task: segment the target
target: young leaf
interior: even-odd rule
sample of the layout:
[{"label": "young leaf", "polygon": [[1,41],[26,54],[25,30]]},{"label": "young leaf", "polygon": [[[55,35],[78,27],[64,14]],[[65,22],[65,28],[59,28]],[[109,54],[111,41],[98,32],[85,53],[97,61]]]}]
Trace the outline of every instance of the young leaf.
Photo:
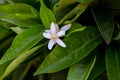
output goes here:
[{"label": "young leaf", "polygon": [[106,53],[105,59],[106,61],[106,65],[108,77],[109,80],[120,80],[120,45],[116,44],[113,45],[108,47]]},{"label": "young leaf", "polygon": [[3,63],[13,59],[17,57],[22,53],[31,48],[36,44],[43,38],[42,33],[44,29],[44,27],[43,26],[39,24],[40,25],[36,25],[29,29],[28,29],[17,35],[13,42],[11,46],[4,55],[1,59],[0,62],[0,64],[4,64]]},{"label": "young leaf", "polygon": [[88,57],[87,57],[83,60],[78,63],[73,65],[72,67],[71,65],[68,75],[67,80],[79,80],[77,79],[82,80],[87,80],[89,75],[90,75],[90,73],[96,61],[96,57],[91,56],[93,57],[90,56]]},{"label": "young leaf", "polygon": [[56,46],[52,52],[48,55],[38,69],[35,73],[35,75],[43,73],[50,73],[59,71],[64,69],[74,64],[79,61],[85,57],[95,48],[100,44],[102,40],[97,29],[94,27],[87,27],[85,30],[81,31],[75,33],[70,35],[70,36],[65,39],[64,40],[64,41],[67,46],[66,48],[63,48],[59,46]]},{"label": "young leaf", "polygon": [[[103,38],[107,44],[111,44],[110,43],[112,36],[114,28],[114,22],[111,14],[110,13],[110,12],[104,10],[102,11],[95,12],[93,11],[92,10],[93,14],[94,17],[99,30]],[[97,10],[96,9],[96,11],[97,11]]]},{"label": "young leaf", "polygon": [[55,16],[51,10],[46,7],[42,0],[40,0],[41,4],[40,11],[40,17],[44,26],[48,29],[50,28],[51,21],[52,22],[56,22],[56,20]]}]

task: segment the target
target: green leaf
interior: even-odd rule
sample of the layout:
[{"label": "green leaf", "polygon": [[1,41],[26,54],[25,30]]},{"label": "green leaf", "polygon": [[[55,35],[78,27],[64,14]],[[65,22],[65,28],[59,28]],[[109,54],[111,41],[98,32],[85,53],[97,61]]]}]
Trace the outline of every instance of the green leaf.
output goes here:
[{"label": "green leaf", "polygon": [[41,4],[40,11],[40,17],[44,26],[48,29],[50,28],[51,21],[52,22],[56,22],[56,20],[55,16],[51,10],[46,7],[42,0],[40,0]]},{"label": "green leaf", "polygon": [[29,57],[27,59],[25,62],[28,62],[38,57],[39,57],[39,63],[37,64],[41,64],[44,59],[46,56],[46,54],[47,56],[50,52],[47,47],[47,43],[49,43],[44,39],[41,41],[39,41],[43,43],[42,44],[44,43],[44,46],[42,47]]},{"label": "green leaf", "polygon": [[9,4],[0,6],[0,20],[8,22],[16,25],[23,26],[27,26],[35,24],[39,22],[38,20],[39,18],[39,13],[32,7],[26,4],[20,3],[18,4]]},{"label": "green leaf", "polygon": [[80,2],[81,3],[89,3],[94,0],[60,0],[54,7],[55,14],[58,10],[62,10],[68,6],[74,3]]},{"label": "green leaf", "polygon": [[0,66],[0,79],[1,77],[5,71],[7,67],[10,63],[12,61],[9,61],[1,65]]},{"label": "green leaf", "polygon": [[44,29],[45,28],[41,25],[39,24],[32,27],[33,28],[28,29],[17,35],[13,42],[11,46],[4,55],[1,59],[0,61],[0,65],[3,64],[3,63],[13,59],[17,57],[22,53],[31,48],[36,44],[43,38],[42,33]]},{"label": "green leaf", "polygon": [[[65,23],[65,25],[68,21],[71,23],[73,23],[86,9],[90,4],[90,2],[93,0],[59,0],[61,1],[57,3],[54,7],[54,13],[56,14],[56,18],[58,22],[59,20],[58,24],[60,24]],[[74,3],[77,3],[78,1],[79,3],[80,4],[76,5],[76,7]],[[75,7],[73,8],[74,5]],[[67,22],[66,21],[67,19]]]},{"label": "green leaf", "polygon": [[0,22],[0,40],[1,40],[6,37],[9,33],[10,32],[9,29],[8,29],[4,27],[3,26]]},{"label": "green leaf", "polygon": [[69,31],[67,32],[69,33],[65,36],[68,36],[75,32],[82,31],[87,27],[84,27],[81,25],[77,23],[73,23]]},{"label": "green leaf", "polygon": [[[59,1],[58,4],[57,2],[53,8],[54,13],[56,18],[56,22],[60,21],[65,15],[68,15],[66,14],[70,12],[73,7],[74,9],[73,5],[69,5],[69,6],[61,10],[58,9]],[[72,16],[72,15],[71,14],[71,16]]]},{"label": "green leaf", "polygon": [[4,27],[2,23],[0,21],[0,59],[2,56],[9,47],[14,37],[13,38],[14,34],[9,28]]},{"label": "green leaf", "polygon": [[109,80],[120,80],[120,45],[116,44],[112,44],[114,45],[109,46],[107,49],[105,58],[106,62],[107,73],[108,77]]},{"label": "green leaf", "polygon": [[112,36],[114,28],[114,23],[112,15],[111,16],[110,12],[104,10],[102,11],[98,10],[100,11],[96,10],[96,12],[92,11],[93,13],[93,15],[94,17],[99,30],[103,38],[107,44],[111,44],[110,43]]},{"label": "green leaf", "polygon": [[40,7],[40,3],[36,0],[5,0],[9,3],[15,4],[18,3],[25,3],[30,5],[34,7],[35,7],[38,11]]},{"label": "green leaf", "polygon": [[[22,64],[11,73],[11,78],[12,76],[11,80],[24,80],[25,76],[26,78],[27,73],[31,67],[33,62],[32,61],[25,64]],[[32,80],[31,77],[34,77],[32,76],[30,77],[28,77]]]},{"label": "green leaf", "polygon": [[10,46],[14,38],[15,37],[8,37],[10,38],[6,38],[4,41],[4,39],[1,41],[0,42],[0,57],[3,57],[1,55],[3,55]]},{"label": "green leaf", "polygon": [[54,7],[55,14],[58,10],[62,10],[68,6],[78,1],[76,0],[60,0]]},{"label": "green leaf", "polygon": [[120,39],[120,30],[119,32],[115,38],[113,39],[118,40]]},{"label": "green leaf", "polygon": [[80,32],[80,31],[70,35],[70,36],[65,39],[64,40],[64,41],[67,46],[66,48],[63,48],[59,46],[56,46],[53,50],[45,59],[38,69],[35,73],[35,75],[43,73],[50,73],[59,71],[64,69],[74,64],[79,61],[85,57],[95,48],[100,44],[102,40],[99,34],[97,29],[94,27],[87,27],[86,29]]},{"label": "green leaf", "polygon": [[1,80],[7,76],[9,74],[17,67],[23,62],[24,62],[26,58],[27,58],[31,55],[43,45],[39,46],[38,46],[31,49],[23,53],[18,57],[11,62],[8,66],[3,74],[0,79]]},{"label": "green leaf", "polygon": [[[60,24],[61,24],[69,19],[74,18],[72,17],[76,16],[78,17],[77,18],[75,17],[75,20],[79,17],[78,16],[79,16],[85,11],[89,4],[90,3],[81,3],[79,4],[74,8],[67,14],[57,23]],[[61,12],[61,14],[62,14],[62,13]],[[74,20],[73,19],[73,21],[74,21]]]},{"label": "green leaf", "polygon": [[83,60],[78,63],[73,65],[72,67],[71,65],[68,75],[67,80],[79,80],[77,79],[82,80],[87,80],[89,75],[90,75],[90,73],[95,63],[96,59],[96,57],[91,56],[93,57],[90,56],[88,57],[87,57]]},{"label": "green leaf", "polygon": [[26,28],[20,27],[11,27],[12,30],[18,34],[24,31],[25,29],[26,31]]},{"label": "green leaf", "polygon": [[[26,13],[26,14],[29,14],[29,13],[32,14],[34,17],[38,17],[38,14],[37,14],[38,12],[34,8],[29,5],[23,3],[17,3],[17,4],[6,4],[6,5],[2,5],[0,7],[1,12],[0,12],[0,19],[1,17],[10,15],[10,14],[16,14],[19,15],[19,13]],[[18,13],[18,14],[17,13]],[[32,16],[31,16],[32,17]]]},{"label": "green leaf", "polygon": [[[119,40],[120,38],[120,30],[114,38],[115,40]],[[118,31],[120,27],[120,24],[117,23]]]},{"label": "green leaf", "polygon": [[105,53],[100,47],[99,50],[95,51],[96,54],[97,52],[96,60],[95,64],[87,80],[95,80],[98,76],[104,72],[106,68],[105,65],[105,58],[103,57],[105,57],[104,53]]}]

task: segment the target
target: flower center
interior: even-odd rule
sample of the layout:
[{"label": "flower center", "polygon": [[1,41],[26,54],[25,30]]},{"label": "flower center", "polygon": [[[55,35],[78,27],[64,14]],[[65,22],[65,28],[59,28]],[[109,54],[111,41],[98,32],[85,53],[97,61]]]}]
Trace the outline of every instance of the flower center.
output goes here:
[{"label": "flower center", "polygon": [[54,35],[52,35],[52,39],[55,40],[57,39],[57,37],[54,33]]}]

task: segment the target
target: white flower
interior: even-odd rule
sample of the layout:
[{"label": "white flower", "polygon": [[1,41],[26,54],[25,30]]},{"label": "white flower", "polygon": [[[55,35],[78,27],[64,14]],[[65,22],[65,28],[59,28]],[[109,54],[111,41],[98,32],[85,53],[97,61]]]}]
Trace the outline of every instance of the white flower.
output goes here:
[{"label": "white flower", "polygon": [[65,31],[66,33],[67,29],[68,31],[71,26],[71,24],[68,24],[64,26],[60,29],[59,29],[58,25],[53,22],[52,22],[50,26],[50,30],[45,30],[45,32],[43,34],[44,37],[51,40],[49,41],[48,45],[48,49],[51,50],[52,48],[56,43],[63,47],[66,47],[65,43],[58,37],[62,37],[65,36]]}]

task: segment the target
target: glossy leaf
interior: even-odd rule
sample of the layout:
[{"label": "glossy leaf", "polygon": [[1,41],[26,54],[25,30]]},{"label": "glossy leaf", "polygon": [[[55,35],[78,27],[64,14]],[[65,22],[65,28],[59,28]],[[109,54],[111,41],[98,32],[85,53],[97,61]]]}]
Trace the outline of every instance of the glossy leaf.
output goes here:
[{"label": "glossy leaf", "polygon": [[43,38],[42,33],[44,29],[45,28],[41,25],[36,25],[32,27],[33,28],[28,29],[17,35],[13,42],[11,46],[4,55],[0,61],[0,65],[3,64],[3,63],[13,59],[17,57],[22,53],[31,48],[36,44]]},{"label": "glossy leaf", "polygon": [[55,16],[51,10],[46,7],[42,0],[40,0],[41,4],[40,11],[40,17],[44,26],[48,29],[50,28],[51,21],[52,22],[56,22],[56,20]]},{"label": "glossy leaf", "polygon": [[11,61],[9,61],[1,65],[0,66],[0,79],[1,77],[9,64],[10,64]]},{"label": "glossy leaf", "polygon": [[12,30],[18,34],[24,31],[25,29],[26,31],[26,28],[20,27],[11,27]]},{"label": "glossy leaf", "polygon": [[4,21],[17,25],[22,26],[26,26],[38,23],[39,21],[38,22],[39,17],[38,12],[32,7],[26,4],[18,3],[20,4],[9,4],[0,6],[0,20]]},{"label": "glossy leaf", "polygon": [[39,10],[40,4],[38,1],[34,0],[8,0],[6,1],[10,3],[10,1],[14,4],[19,3],[23,3],[28,4],[34,7],[38,10]]},{"label": "glossy leaf", "polygon": [[103,49],[99,48],[100,50],[94,52],[97,53],[96,60],[95,64],[87,80],[95,80],[98,76],[104,72],[106,68],[105,65],[105,60],[104,55],[105,57],[104,53],[105,52],[101,50]]},{"label": "glossy leaf", "polygon": [[50,54],[48,55],[40,66],[38,70],[36,71],[35,75],[43,73],[50,73],[59,71],[68,67],[74,64],[79,61],[85,57],[95,48],[100,44],[102,40],[99,34],[97,29],[94,27],[87,27],[85,30],[81,31],[75,33],[70,35],[70,36],[65,39],[64,40],[64,41],[67,46],[66,48],[63,48],[59,46],[56,46]]},{"label": "glossy leaf", "polygon": [[[0,7],[1,12],[0,12],[0,19],[1,17],[10,15],[10,14],[16,14],[19,15],[19,13],[30,13],[33,14],[34,17],[38,16],[38,14],[35,14],[35,13],[39,13],[32,7],[31,6],[23,3],[18,3],[18,4],[7,4],[7,5],[2,5]],[[33,17],[31,16],[31,17]],[[18,13],[18,14],[17,13]]]},{"label": "glossy leaf", "polygon": [[106,53],[105,60],[106,58],[106,65],[108,77],[109,80],[120,80],[120,75],[119,77],[120,73],[120,46],[118,44],[114,44],[114,45],[108,47]]},{"label": "glossy leaf", "polygon": [[[39,57],[39,61],[38,64],[41,64],[44,59],[46,56],[46,54],[47,56],[50,52],[47,47],[47,42],[46,40],[43,39],[43,41],[45,41],[46,43],[43,42],[42,45],[45,45],[42,47],[29,57],[27,59],[25,62],[31,61],[32,60],[38,57]],[[43,43],[44,43],[44,44],[43,44]]]},{"label": "glossy leaf", "polygon": [[65,36],[68,36],[75,32],[82,31],[87,27],[84,27],[81,25],[77,23],[73,23],[69,31],[67,32],[69,33]]},{"label": "glossy leaf", "polygon": [[27,59],[25,58],[27,58],[37,50],[42,46],[38,46],[36,47],[35,47],[23,53],[18,57],[12,61],[6,69],[4,73],[3,74],[0,79],[1,79],[1,80],[9,74],[17,67],[23,62]]},{"label": "glossy leaf", "polygon": [[111,16],[110,12],[106,11],[99,11],[97,12],[93,12],[93,15],[95,19],[96,23],[101,34],[106,43],[109,44],[111,40],[114,28],[114,23],[112,15]]},{"label": "glossy leaf", "polygon": [[[21,27],[27,27],[31,25],[39,24],[40,23],[39,19],[35,18],[32,14],[21,14],[17,13],[19,14],[13,14],[6,16],[2,17],[1,20],[7,22],[11,23],[15,25],[17,25]],[[31,18],[31,16],[32,16],[32,17]]]},{"label": "glossy leaf", "polygon": [[87,80],[94,65],[96,61],[96,57],[91,56],[93,57],[90,56],[86,58],[78,63],[73,65],[72,67],[71,65],[67,78],[67,80],[79,80],[77,79],[82,80]]}]

